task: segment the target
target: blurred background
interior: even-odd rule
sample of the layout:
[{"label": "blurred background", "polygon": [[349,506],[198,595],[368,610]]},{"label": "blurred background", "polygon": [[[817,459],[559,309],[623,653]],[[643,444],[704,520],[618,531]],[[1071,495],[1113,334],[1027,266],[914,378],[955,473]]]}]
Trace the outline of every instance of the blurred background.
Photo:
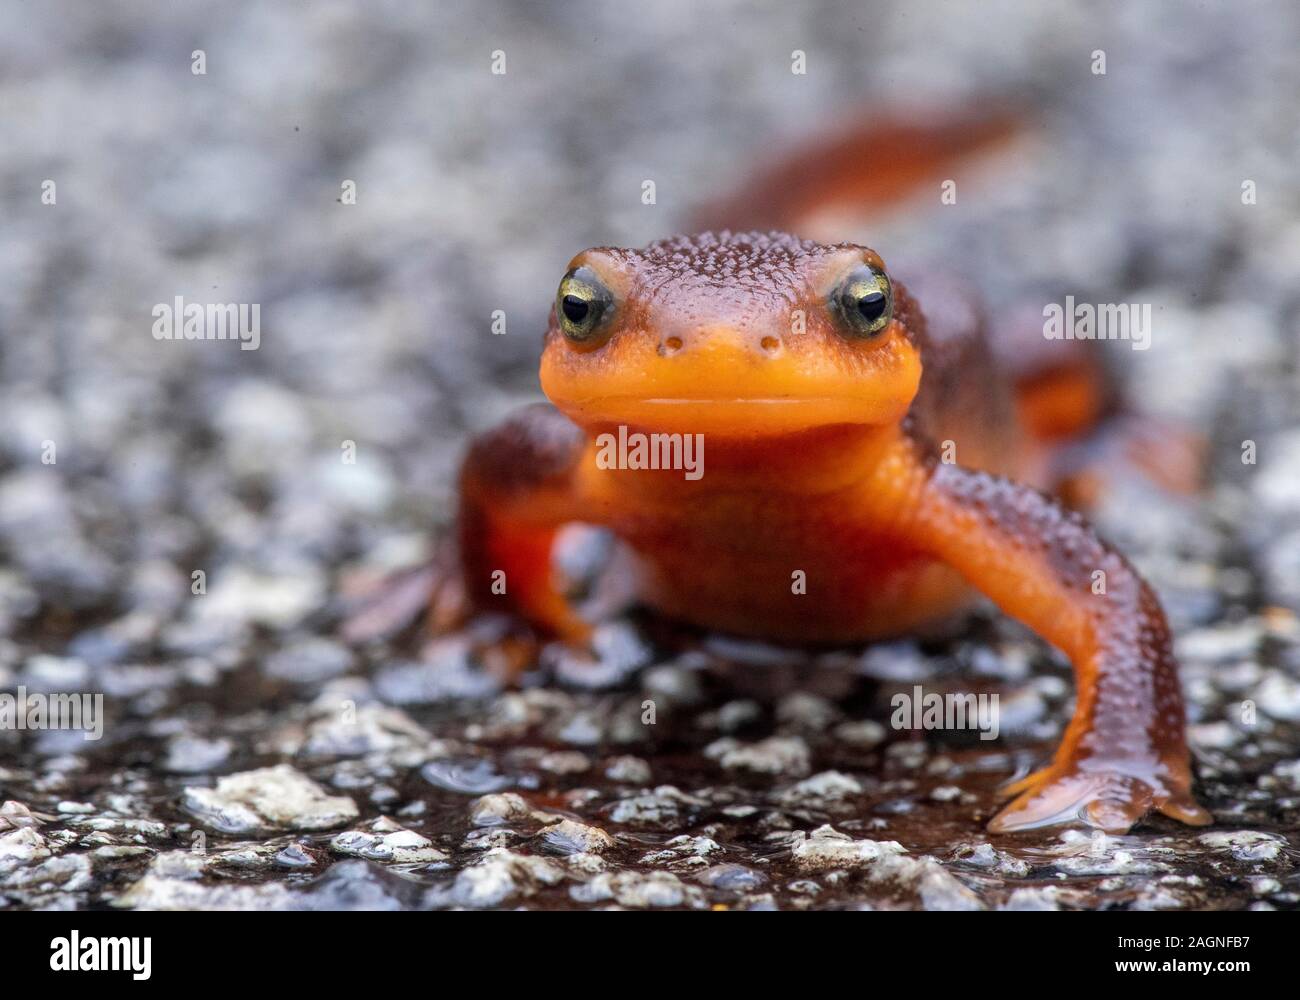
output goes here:
[{"label": "blurred background", "polygon": [[[994,2],[860,3],[370,2],[91,3],[5,0],[0,14],[0,686],[107,690],[119,719],[92,765],[52,766],[84,751],[76,734],[0,734],[10,795],[83,772],[86,795],[134,773],[145,808],[165,812],[177,789],[152,771],[169,746],[209,753],[184,772],[204,776],[275,759],[281,744],[231,748],[232,733],[268,733],[339,682],[358,700],[411,706],[485,694],[472,668],[429,675],[385,650],[357,653],[331,638],[327,609],[347,570],[417,564],[448,517],[454,471],[466,437],[537,394],[536,363],[547,309],[569,257],[591,244],[637,245],[677,232],[697,208],[732,190],[761,163],[876,110],[1014,105],[1026,109],[1025,139],[943,207],[931,193],[857,237],[885,256],[938,260],[979,287],[994,318],[1027,301],[1152,302],[1153,348],[1120,354],[1121,373],[1147,410],[1187,422],[1213,440],[1213,484],[1204,497],[1178,503],[1122,492],[1097,516],[1155,580],[1180,631],[1198,636],[1182,651],[1195,719],[1217,725],[1226,701],[1252,694],[1279,725],[1300,721],[1293,611],[1300,603],[1300,360],[1300,11],[1294,4]],[[151,334],[154,305],[174,301],[260,303],[261,349],[216,342],[158,342]],[[245,715],[260,698],[284,716]],[[194,571],[207,574],[203,600],[190,594]],[[507,335],[491,335],[493,311],[505,311]],[[1257,442],[1257,465],[1240,461],[1245,440]],[[791,73],[792,51],[806,52],[807,73]],[[645,179],[656,182],[656,204],[641,202]],[[340,461],[344,442],[356,442],[356,464]],[[1256,204],[1243,204],[1243,182],[1255,182]],[[1236,687],[1215,681],[1226,658]]]},{"label": "blurred background", "polygon": [[[816,4],[797,10],[770,5],[478,4],[229,3],[216,15],[198,3],[6,3],[0,52],[6,138],[0,303],[3,338],[0,440],[10,472],[0,523],[20,565],[54,559],[78,595],[98,601],[121,589],[145,553],[167,559],[203,546],[233,560],[317,559],[440,516],[461,439],[536,389],[535,358],[554,287],[570,256],[591,244],[637,245],[676,232],[696,207],[730,190],[765,158],[878,108],[1010,100],[1032,111],[1031,145],[1010,169],[963,188],[954,207],[927,196],[912,213],[859,237],[883,253],[940,256],[983,288],[993,313],[1031,290],[1095,301],[1153,301],[1159,310],[1156,349],[1125,360],[1141,366],[1144,398],[1212,426],[1229,416],[1262,433],[1243,401],[1280,421],[1295,394],[1223,396],[1258,368],[1295,370],[1300,220],[1294,165],[1300,155],[1300,73],[1292,59],[1300,15],[1290,6],[1078,5],[1045,3]],[[182,295],[187,301],[261,303],[262,348],[153,341],[151,308]],[[30,468],[45,439],[59,443],[58,473]],[[356,440],[363,461],[341,467],[340,441]],[[50,537],[65,538],[61,553],[24,554]],[[1255,180],[1259,204],[1242,206],[1241,182]],[[807,75],[791,73],[792,50],[808,52]],[[506,313],[508,335],[491,337],[491,314]],[[641,204],[642,180],[656,181],[657,204]],[[43,180],[57,183],[57,205],[42,204]],[[356,182],[356,205],[340,203],[344,180]],[[1106,52],[1107,75],[1092,75],[1095,49]],[[193,50],[205,52],[206,75],[191,73]],[[495,50],[506,53],[506,74],[491,73]]]}]

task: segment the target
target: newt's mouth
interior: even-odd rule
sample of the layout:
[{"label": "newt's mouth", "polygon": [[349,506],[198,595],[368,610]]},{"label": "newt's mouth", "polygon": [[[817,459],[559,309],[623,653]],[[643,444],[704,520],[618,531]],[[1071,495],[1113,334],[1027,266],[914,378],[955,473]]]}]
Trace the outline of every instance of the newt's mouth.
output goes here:
[{"label": "newt's mouth", "polygon": [[[638,404],[653,405],[714,405],[722,407],[730,405],[784,405],[814,403],[827,401],[826,397],[804,397],[790,396],[786,397],[662,397],[635,400]],[[631,400],[631,396],[622,398]]]},{"label": "newt's mouth", "polygon": [[573,405],[585,408],[600,409],[633,408],[646,406],[661,407],[714,407],[721,409],[732,407],[804,406],[855,404],[867,409],[870,405],[869,397],[845,395],[841,396],[827,395],[805,396],[794,395],[782,396],[694,396],[646,397],[625,395],[627,396],[597,396],[573,401]]},{"label": "newt's mouth", "polygon": [[885,422],[896,415],[875,413],[870,398],[790,395],[751,397],[720,396],[662,397],[608,396],[566,401],[561,407],[576,423],[588,426],[628,425],[656,431],[710,434],[731,437],[794,433],[812,428],[846,424],[867,425]]}]

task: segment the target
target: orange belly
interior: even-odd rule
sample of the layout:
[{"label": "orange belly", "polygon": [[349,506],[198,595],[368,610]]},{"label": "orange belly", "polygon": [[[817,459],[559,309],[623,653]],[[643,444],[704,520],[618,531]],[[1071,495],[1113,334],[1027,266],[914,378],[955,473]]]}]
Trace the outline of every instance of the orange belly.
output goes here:
[{"label": "orange belly", "polygon": [[[950,617],[971,601],[973,592],[956,572],[918,549],[915,519],[920,500],[890,476],[914,474],[879,457],[904,438],[902,431],[829,428],[793,439],[722,441],[710,436],[703,451],[703,476],[694,482],[671,470],[605,471],[587,479],[586,493],[600,510],[599,520],[636,555],[636,597],[665,616],[722,632],[792,643],[853,643],[914,632]],[[964,421],[963,456],[975,465],[1009,465],[1017,454],[1010,428]]]},{"label": "orange belly", "polygon": [[[863,525],[860,497],[869,484],[853,484],[824,495],[802,495],[785,492],[775,485],[766,491],[695,488],[675,502],[657,501],[636,488],[630,478],[615,533],[634,552],[639,575],[635,590],[642,601],[667,616],[723,632],[795,643],[848,643],[906,633],[952,615],[971,599],[971,591],[954,571],[917,552],[887,526]],[[908,512],[898,510],[892,523],[900,526]]]},{"label": "orange belly", "polygon": [[886,559],[875,551],[845,552],[832,563],[805,558],[752,560],[743,567],[732,566],[708,551],[639,553],[643,565],[640,592],[645,602],[666,616],[727,633],[790,643],[850,643],[912,633],[949,617],[970,602],[971,592],[959,576],[943,565],[924,559]]}]

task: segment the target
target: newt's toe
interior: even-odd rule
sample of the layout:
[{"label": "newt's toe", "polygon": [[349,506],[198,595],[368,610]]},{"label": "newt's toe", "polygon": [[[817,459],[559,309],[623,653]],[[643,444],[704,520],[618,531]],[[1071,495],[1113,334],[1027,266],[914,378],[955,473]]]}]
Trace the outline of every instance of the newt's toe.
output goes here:
[{"label": "newt's toe", "polygon": [[1212,814],[1198,803],[1189,795],[1171,797],[1157,804],[1158,811],[1171,818],[1188,825],[1195,826],[1204,826],[1215,822]]}]

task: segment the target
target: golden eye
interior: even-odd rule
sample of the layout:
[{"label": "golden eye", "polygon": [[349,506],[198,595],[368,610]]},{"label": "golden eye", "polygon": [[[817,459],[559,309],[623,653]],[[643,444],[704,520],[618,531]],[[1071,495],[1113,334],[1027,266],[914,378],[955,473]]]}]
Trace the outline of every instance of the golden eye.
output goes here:
[{"label": "golden eye", "polygon": [[568,339],[577,343],[590,344],[598,338],[602,325],[612,312],[613,299],[609,290],[599,279],[591,268],[583,266],[572,270],[561,280],[556,299],[556,317],[562,331]]},{"label": "golden eye", "polygon": [[841,283],[833,295],[832,304],[838,311],[850,335],[859,338],[874,337],[886,329],[892,317],[893,299],[890,281],[884,272],[869,265],[863,264],[853,269]]}]

